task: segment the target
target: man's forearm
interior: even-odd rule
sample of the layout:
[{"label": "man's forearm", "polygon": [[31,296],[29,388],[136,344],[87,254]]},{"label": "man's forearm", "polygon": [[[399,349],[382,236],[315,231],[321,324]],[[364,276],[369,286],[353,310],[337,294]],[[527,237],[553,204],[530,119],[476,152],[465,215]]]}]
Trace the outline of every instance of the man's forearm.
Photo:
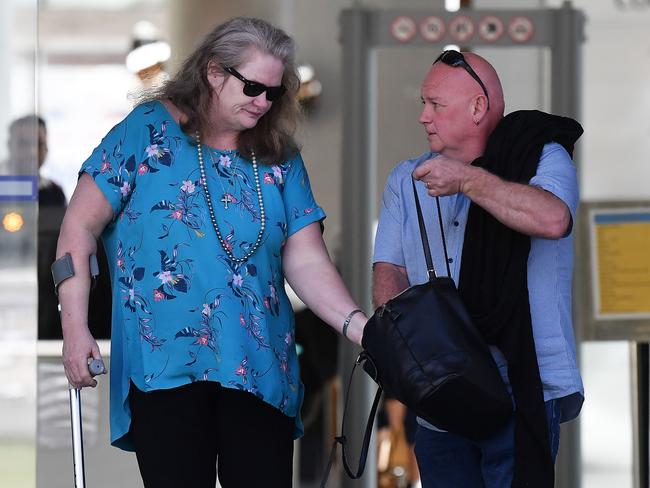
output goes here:
[{"label": "man's forearm", "polygon": [[408,288],[409,284],[405,268],[388,263],[378,262],[373,266],[373,303],[376,308],[385,303],[391,298]]},{"label": "man's forearm", "polygon": [[551,193],[540,188],[525,184],[507,182],[483,169],[471,167],[470,171],[471,175],[462,185],[461,190],[475,203],[483,208],[505,225],[517,231],[530,236],[552,239],[557,239],[563,237],[569,227],[571,220],[569,209],[564,202]]}]

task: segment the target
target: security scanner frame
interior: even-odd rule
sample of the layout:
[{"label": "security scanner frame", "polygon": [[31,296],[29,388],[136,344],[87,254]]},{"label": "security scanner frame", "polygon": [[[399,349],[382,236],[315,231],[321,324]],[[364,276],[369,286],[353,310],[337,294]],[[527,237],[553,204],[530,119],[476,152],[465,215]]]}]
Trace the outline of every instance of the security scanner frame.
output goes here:
[{"label": "security scanner frame", "polygon": [[[371,301],[373,224],[378,216],[378,156],[377,152],[378,138],[377,106],[378,84],[378,51],[383,48],[406,49],[429,48],[433,57],[447,45],[454,44],[466,50],[481,47],[512,49],[523,47],[549,48],[550,54],[550,109],[554,114],[579,118],[580,51],[584,38],[584,13],[573,8],[570,2],[566,2],[558,9],[461,10],[454,12],[436,10],[376,9],[357,7],[343,10],[340,19],[342,51],[343,115],[343,155],[345,176],[342,180],[342,238],[341,271],[356,300],[368,310],[373,310]],[[563,425],[563,446],[557,464],[557,487],[579,487],[579,445],[578,422]],[[353,388],[358,394],[350,400],[348,425],[357,426],[345,433],[351,445],[351,452],[358,452],[363,432],[362,426],[370,409],[375,388],[371,380],[357,375]],[[368,456],[367,471],[359,484],[343,476],[341,486],[377,487],[375,455],[371,450]],[[342,377],[347,379],[359,349],[342,339],[339,371]],[[575,162],[580,154],[576,151]]]}]

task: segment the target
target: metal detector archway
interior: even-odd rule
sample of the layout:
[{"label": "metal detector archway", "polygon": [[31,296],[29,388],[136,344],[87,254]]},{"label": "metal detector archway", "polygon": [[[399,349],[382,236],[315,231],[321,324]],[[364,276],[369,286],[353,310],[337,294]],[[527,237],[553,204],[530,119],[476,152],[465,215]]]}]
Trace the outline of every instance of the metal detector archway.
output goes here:
[{"label": "metal detector archway", "polygon": [[[442,50],[445,45],[456,44],[465,49],[488,47],[515,49],[522,47],[547,47],[550,53],[550,110],[555,114],[578,118],[579,104],[580,48],[584,40],[584,15],[566,1],[560,9],[520,10],[462,10],[458,12],[431,10],[382,10],[359,7],[344,10],[340,17],[342,50],[343,116],[343,156],[345,176],[342,180],[342,242],[341,267],[342,273],[355,298],[368,310],[372,310],[371,293],[371,275],[373,224],[378,215],[377,166],[377,97],[378,91],[377,52],[383,48],[411,49],[427,47],[434,54]],[[355,426],[345,433],[352,446],[351,452],[358,452],[365,423],[374,392],[374,384],[359,375],[353,382],[348,425]],[[570,424],[570,432],[564,431],[563,445],[569,447],[561,453],[557,473],[558,487],[579,487],[577,425]],[[339,370],[342,378],[347,379],[359,350],[342,340]],[[368,457],[367,471],[361,482],[354,482],[354,486],[377,487],[375,455],[372,450]],[[343,477],[341,486],[352,486],[351,481]]]}]

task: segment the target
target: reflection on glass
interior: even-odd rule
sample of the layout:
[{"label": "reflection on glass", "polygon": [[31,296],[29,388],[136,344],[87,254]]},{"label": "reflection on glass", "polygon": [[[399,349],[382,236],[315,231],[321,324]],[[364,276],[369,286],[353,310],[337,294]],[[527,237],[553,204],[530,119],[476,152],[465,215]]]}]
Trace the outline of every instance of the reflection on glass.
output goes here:
[{"label": "reflection on glass", "polygon": [[3,109],[0,115],[0,173],[3,183],[0,189],[0,464],[0,487],[35,487],[36,375],[36,228],[37,224],[36,179],[39,152],[46,149],[39,146],[39,128],[33,116],[22,117],[34,113],[35,97],[35,72],[34,55],[36,48],[36,0],[0,2],[0,58],[3,68],[0,74],[0,99]]}]

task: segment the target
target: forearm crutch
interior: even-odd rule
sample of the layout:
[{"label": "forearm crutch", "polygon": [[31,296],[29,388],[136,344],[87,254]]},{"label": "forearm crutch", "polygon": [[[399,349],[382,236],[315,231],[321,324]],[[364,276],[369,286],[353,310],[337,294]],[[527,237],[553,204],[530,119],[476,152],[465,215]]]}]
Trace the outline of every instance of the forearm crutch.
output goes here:
[{"label": "forearm crutch", "polygon": [[[69,384],[69,396],[71,420],[74,484],[75,488],[85,488],[85,475],[81,402],[81,388],[76,388]],[[60,283],[74,275],[74,268],[71,255],[68,253],[55,261],[51,267],[54,282],[55,292],[58,297],[58,287]],[[93,377],[106,372],[104,364],[101,359],[93,359],[88,362],[89,372]],[[89,262],[90,270],[93,286],[99,273],[98,263],[95,254],[91,254]],[[58,309],[61,313],[61,306],[59,302]]]},{"label": "forearm crutch", "polygon": [[[74,488],[85,488],[85,474],[82,419],[81,404],[81,388],[76,388],[69,385],[69,396],[71,421],[73,461],[74,479]],[[105,373],[105,367],[102,359],[92,359],[88,365],[91,376],[95,376]]]}]

